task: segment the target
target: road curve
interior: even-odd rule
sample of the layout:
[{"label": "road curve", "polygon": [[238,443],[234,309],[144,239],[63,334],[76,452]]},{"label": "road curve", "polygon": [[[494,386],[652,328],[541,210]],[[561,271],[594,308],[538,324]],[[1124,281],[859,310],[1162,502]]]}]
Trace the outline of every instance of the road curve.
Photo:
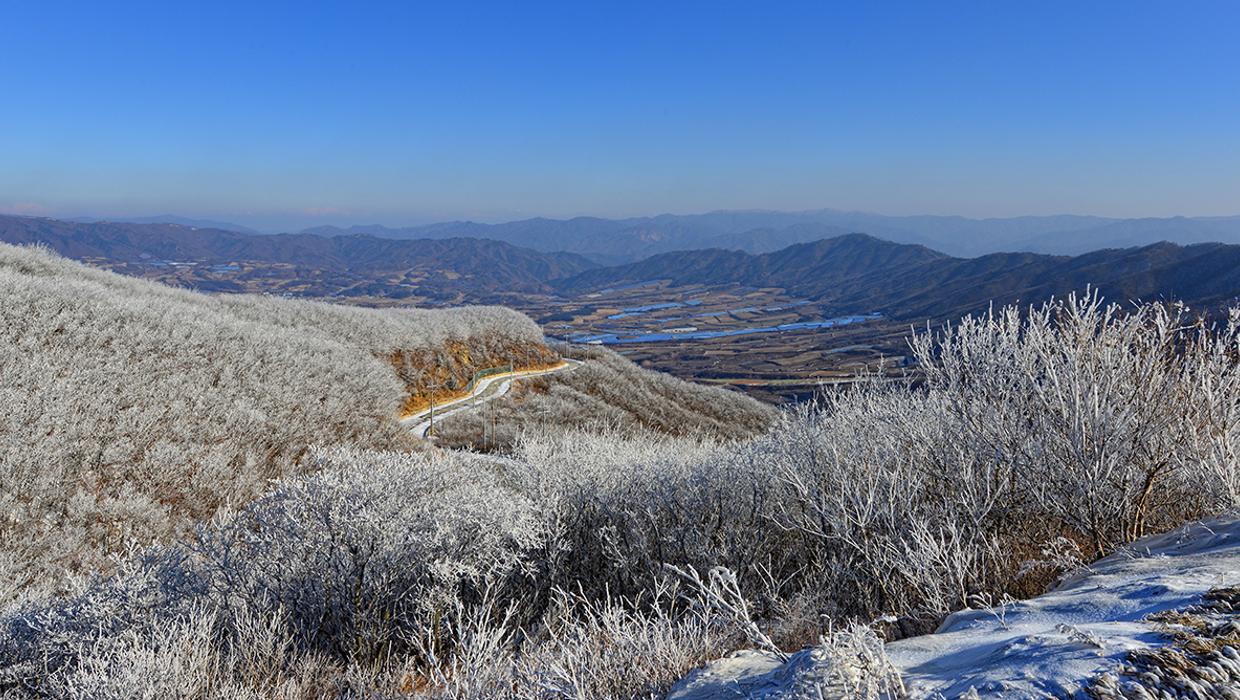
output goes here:
[{"label": "road curve", "polygon": [[[478,381],[470,395],[439,404],[434,407],[434,420],[439,421],[458,412],[467,410],[505,395],[511,387],[511,381],[572,370],[583,363],[564,357],[562,364],[550,368],[534,370],[521,371],[489,376]],[[431,409],[427,409],[402,419],[401,423],[417,436],[424,439],[429,439],[427,433],[431,426]]]}]

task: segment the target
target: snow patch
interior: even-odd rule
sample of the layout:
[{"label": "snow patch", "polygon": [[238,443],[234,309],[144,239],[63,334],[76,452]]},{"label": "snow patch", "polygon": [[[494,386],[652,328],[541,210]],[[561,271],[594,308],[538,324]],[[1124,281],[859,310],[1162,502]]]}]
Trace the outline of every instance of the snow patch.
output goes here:
[{"label": "snow patch", "polygon": [[[994,608],[961,611],[949,616],[934,634],[900,640],[886,645],[887,656],[901,675],[909,698],[993,697],[1014,700],[1054,697],[1083,698],[1086,682],[1120,665],[1129,651],[1167,646],[1172,641],[1145,618],[1154,613],[1196,605],[1211,588],[1240,584],[1240,517],[1233,516],[1185,526],[1169,533],[1147,538],[1097,562],[1041,597]],[[815,647],[795,653],[785,665],[761,652],[741,652],[694,672],[674,688],[667,700],[704,700],[718,698],[796,698],[803,693],[790,685],[790,677],[803,676],[806,665],[815,663]],[[844,696],[823,693],[824,698]]]}]

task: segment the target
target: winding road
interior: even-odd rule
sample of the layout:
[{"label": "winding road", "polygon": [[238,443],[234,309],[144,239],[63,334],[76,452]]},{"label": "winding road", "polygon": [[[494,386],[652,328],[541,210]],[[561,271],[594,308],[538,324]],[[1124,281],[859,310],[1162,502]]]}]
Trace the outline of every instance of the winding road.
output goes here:
[{"label": "winding road", "polygon": [[470,395],[448,401],[409,416],[401,420],[402,425],[406,426],[417,436],[424,439],[429,439],[428,432],[432,426],[431,413],[435,421],[439,421],[456,413],[474,408],[484,403],[502,397],[509,391],[512,381],[566,371],[570,371],[581,365],[581,361],[564,358],[562,364],[544,369],[519,371],[489,376],[478,381]]}]

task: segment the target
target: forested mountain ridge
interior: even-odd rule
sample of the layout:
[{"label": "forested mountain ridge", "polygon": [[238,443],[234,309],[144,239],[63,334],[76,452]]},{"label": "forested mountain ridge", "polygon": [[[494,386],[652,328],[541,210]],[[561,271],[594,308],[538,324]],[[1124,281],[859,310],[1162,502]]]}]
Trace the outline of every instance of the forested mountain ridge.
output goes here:
[{"label": "forested mountain ridge", "polygon": [[861,277],[874,272],[894,273],[947,257],[922,246],[896,244],[860,234],[849,235],[794,245],[772,253],[753,255],[738,251],[715,249],[666,253],[624,266],[598,268],[561,281],[557,286],[562,290],[578,292],[602,286],[667,278],[678,285],[693,284],[747,284],[755,286],[778,286],[788,288],[812,287],[827,279],[835,282]]},{"label": "forested mountain ridge", "polygon": [[[15,244],[41,244],[64,256],[100,262],[155,265],[192,262],[212,265],[247,264],[309,270],[341,276],[337,289],[360,284],[367,292],[376,280],[389,280],[382,291],[399,292],[401,287],[421,287],[438,294],[457,289],[476,295],[493,291],[546,292],[550,281],[589,269],[596,265],[579,256],[567,253],[543,253],[496,241],[467,238],[400,240],[361,235],[326,237],[307,234],[254,235],[208,228],[194,228],[177,224],[138,224],[107,222],[71,222],[41,218],[0,216],[0,242]],[[218,291],[252,291],[243,287],[221,283],[212,288],[209,282],[202,287]]]},{"label": "forested mountain ridge", "polygon": [[377,225],[343,227],[327,226],[304,230],[324,236],[362,234],[395,238],[437,238],[467,236],[495,239],[542,251],[570,251],[604,264],[623,264],[666,252],[710,248],[720,248],[755,253],[771,252],[790,245],[859,232],[902,243],[921,244],[956,256],[970,257],[1000,252],[1028,252],[1075,255],[1099,248],[1144,246],[1164,240],[1185,244],[1218,241],[1240,244],[1240,217],[1174,217],[1126,219],[1075,215],[1027,216],[976,219],[960,216],[893,216],[862,212],[823,209],[795,212],[756,210],[715,211],[701,214],[648,216],[617,219],[578,217],[567,219],[535,218],[494,224],[462,221],[393,228]]},{"label": "forested mountain ridge", "polygon": [[579,293],[598,288],[652,280],[669,280],[673,285],[720,284],[779,287],[846,312],[879,312],[896,319],[948,318],[982,310],[993,304],[1038,302],[1092,286],[1113,300],[1173,300],[1209,308],[1221,306],[1240,296],[1240,246],[1212,243],[1183,246],[1164,242],[1142,247],[1101,250],[1073,257],[1018,253],[999,253],[973,258],[954,258],[917,245],[897,244],[858,233],[758,255],[723,250],[689,251],[665,254],[627,265],[591,270],[556,283],[563,292]]},{"label": "forested mountain ridge", "polygon": [[[1163,242],[1137,247],[1104,249],[1071,257],[1024,252],[991,254],[973,258],[954,257],[920,244],[899,243],[864,234],[838,235],[756,254],[722,248],[667,252],[628,264],[603,267],[576,253],[545,253],[495,240],[475,238],[386,239],[363,233],[333,236],[310,234],[255,235],[172,224],[85,223],[0,215],[0,242],[43,245],[58,253],[128,274],[207,291],[260,292],[309,297],[348,297],[379,304],[411,299],[440,304],[495,302],[518,305],[535,296],[574,296],[611,286],[666,279],[674,285],[734,285],[780,288],[841,313],[876,312],[901,320],[946,319],[983,310],[992,304],[1033,303],[1091,286],[1114,300],[1174,300],[1212,309],[1240,297],[1240,246],[1218,243],[1183,245]],[[800,235],[832,230],[817,223],[792,224]]]}]

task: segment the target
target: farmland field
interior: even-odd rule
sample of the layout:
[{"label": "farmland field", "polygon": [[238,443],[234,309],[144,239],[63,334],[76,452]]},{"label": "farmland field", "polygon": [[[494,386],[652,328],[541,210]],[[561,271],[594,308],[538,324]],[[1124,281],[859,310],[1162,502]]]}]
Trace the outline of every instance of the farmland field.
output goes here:
[{"label": "farmland field", "polygon": [[898,366],[905,363],[907,324],[890,321],[863,308],[842,314],[789,294],[780,288],[675,286],[656,281],[603,290],[571,298],[532,298],[516,305],[540,322],[548,336],[569,342],[606,345],[641,365],[695,381],[730,386],[764,400],[779,403],[806,398],[824,384],[846,381],[863,369],[873,369],[883,362]]}]

